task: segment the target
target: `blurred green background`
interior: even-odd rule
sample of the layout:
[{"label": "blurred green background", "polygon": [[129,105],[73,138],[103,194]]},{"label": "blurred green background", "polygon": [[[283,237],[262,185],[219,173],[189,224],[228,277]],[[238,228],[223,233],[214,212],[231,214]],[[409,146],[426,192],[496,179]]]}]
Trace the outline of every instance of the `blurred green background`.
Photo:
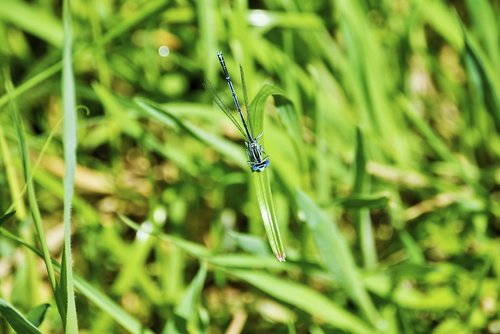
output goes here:
[{"label": "blurred green background", "polygon": [[[72,216],[72,247],[79,332],[83,333],[193,333],[500,333],[500,55],[499,2],[482,0],[311,1],[287,0],[250,1],[72,0],[73,39],[72,57],[78,117],[76,174]],[[16,131],[8,104],[16,103],[26,134],[31,169],[47,243],[53,257],[60,261],[63,241],[63,149],[61,68],[63,40],[62,3],[54,0],[0,0],[0,216],[14,209],[16,214],[2,223],[0,247],[0,295],[24,315],[41,303],[52,304],[39,328],[44,333],[64,332],[42,260],[6,233],[11,233],[40,248],[29,210]],[[222,50],[239,93],[238,63],[244,67],[250,98],[261,98],[265,114],[263,144],[272,161],[269,170],[276,212],[287,254],[287,263],[278,263],[269,249],[241,136],[202,87],[209,82],[230,105],[230,97],[215,54]],[[267,83],[281,89],[283,95],[268,98],[260,89]],[[11,77],[14,88],[10,98],[6,90]],[[13,332],[3,319],[0,331]]]}]

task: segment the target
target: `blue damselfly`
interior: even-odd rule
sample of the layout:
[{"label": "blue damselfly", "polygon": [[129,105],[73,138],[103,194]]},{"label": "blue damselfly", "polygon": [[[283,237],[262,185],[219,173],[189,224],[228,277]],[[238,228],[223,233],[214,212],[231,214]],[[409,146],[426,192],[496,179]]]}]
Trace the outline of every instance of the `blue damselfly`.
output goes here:
[{"label": "blue damselfly", "polygon": [[254,135],[253,130],[248,102],[248,98],[243,70],[240,64],[240,74],[242,83],[244,100],[247,116],[247,121],[243,115],[240,104],[236,95],[233,84],[230,78],[222,52],[218,52],[218,58],[231,93],[234,104],[241,119],[242,127],[221,99],[216,95],[214,100],[219,107],[229,118],[244,137],[248,159],[248,163],[253,173],[254,172],[261,172],[270,165],[270,161],[263,148],[258,142],[263,133],[256,136]]}]

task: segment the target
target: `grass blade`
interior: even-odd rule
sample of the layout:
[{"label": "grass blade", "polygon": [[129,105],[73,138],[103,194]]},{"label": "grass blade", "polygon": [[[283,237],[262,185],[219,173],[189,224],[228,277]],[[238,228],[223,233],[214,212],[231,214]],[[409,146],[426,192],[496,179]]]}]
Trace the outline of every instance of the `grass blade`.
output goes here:
[{"label": "grass blade", "polygon": [[282,240],[280,235],[278,222],[276,217],[268,175],[268,171],[266,170],[260,173],[253,173],[253,180],[254,178],[259,207],[264,224],[267,236],[273,252],[280,263],[285,261],[286,256]]},{"label": "grass blade", "polygon": [[[372,223],[368,208],[356,208],[354,211],[354,219],[359,235],[361,247],[363,255],[364,264],[366,268],[371,268],[375,267],[377,260],[377,254],[374,242],[374,237],[372,227]],[[357,127],[356,134],[356,145],[355,162],[353,186],[353,193],[357,195],[369,192],[369,180],[366,171],[366,160],[363,136],[360,129]]]},{"label": "grass blade", "polygon": [[200,301],[200,297],[206,277],[207,273],[207,266],[204,262],[200,268],[198,272],[188,287],[181,301],[175,309],[175,313],[179,316],[183,318],[187,321],[190,321],[195,316],[197,312],[197,308]]},{"label": "grass blade", "polygon": [[47,311],[50,306],[50,304],[46,303],[37,306],[31,310],[30,311],[27,315],[26,318],[33,324],[38,327],[43,321],[45,317]]},{"label": "grass blade", "polygon": [[64,154],[65,165],[64,188],[64,211],[63,215],[64,227],[64,244],[62,260],[60,283],[58,287],[58,293],[62,301],[62,306],[65,310],[62,314],[66,333],[78,333],[78,326],[74,293],[72,266],[71,243],[71,212],[74,187],[74,181],[76,161],[76,150],[77,142],[75,88],[74,77],[72,67],[72,35],[70,5],[69,0],[65,0],[63,6],[64,39],[63,58],[62,83],[63,115],[64,113],[63,132]]},{"label": "grass blade", "polygon": [[339,198],[338,203],[347,209],[367,209],[386,208],[389,204],[389,197],[386,195],[382,195],[369,194],[365,195],[355,195],[343,198]]},{"label": "grass blade", "polygon": [[264,273],[260,271],[242,270],[234,269],[227,273],[251,284],[277,299],[281,300],[297,307],[331,325],[348,332],[357,333],[372,333],[375,331],[361,320],[334,303],[328,298],[316,291],[308,287],[298,284],[294,282],[282,279],[270,274]]},{"label": "grass blade", "polygon": [[24,129],[17,106],[14,100],[13,93],[14,88],[10,79],[10,75],[5,71],[7,95],[9,99],[9,104],[19,144],[19,148],[25,181],[27,185],[29,207],[38,237],[38,240],[41,246],[44,260],[47,269],[48,279],[52,289],[55,293],[57,285],[49,251],[42,223],[41,214],[38,205],[30,170],[29,156]]},{"label": "grass blade", "polygon": [[252,126],[256,135],[260,134],[263,130],[264,113],[265,109],[265,104],[267,100],[270,96],[279,96],[286,99],[284,92],[277,88],[271,85],[267,84],[262,86],[252,101],[250,105],[250,109],[252,112],[248,116],[251,120]]},{"label": "grass blade", "polygon": [[7,321],[10,325],[17,333],[36,334],[41,334],[41,332],[30,322],[13,306],[6,301],[0,297],[0,313]]},{"label": "grass blade", "polygon": [[1,217],[0,218],[0,226],[5,222],[11,217],[15,214],[16,211],[12,211],[8,213]]},{"label": "grass blade", "polygon": [[472,78],[477,78],[471,82],[473,82],[477,92],[484,101],[484,105],[489,113],[497,131],[500,131],[500,81],[493,65],[478,46],[474,39],[473,39],[462,25],[462,32],[465,45],[464,50],[464,56],[468,70]]},{"label": "grass blade", "polygon": [[[281,262],[285,261],[286,256],[279,230],[279,225],[276,217],[268,174],[268,170],[261,173],[255,173],[253,176],[257,193],[259,207],[264,224],[267,236],[273,252],[277,259]],[[268,98],[273,95],[281,98],[287,100],[282,91],[277,88],[270,85],[264,85],[255,96],[250,106],[251,113],[248,116],[251,121],[254,133],[258,135],[263,131],[263,127],[265,104]]]},{"label": "grass blade", "polygon": [[63,36],[61,26],[61,24],[56,17],[49,13],[46,9],[39,5],[34,5],[23,1],[11,0],[4,0],[0,2],[0,21],[4,21],[10,23],[43,40],[57,47],[62,46]]},{"label": "grass blade", "polygon": [[371,301],[369,296],[362,283],[351,252],[346,241],[336,226],[306,194],[298,191],[296,195],[296,201],[297,205],[305,215],[305,220],[309,228],[312,233],[321,257],[322,257],[325,265],[335,276],[335,277],[374,326],[378,322],[379,316]]}]

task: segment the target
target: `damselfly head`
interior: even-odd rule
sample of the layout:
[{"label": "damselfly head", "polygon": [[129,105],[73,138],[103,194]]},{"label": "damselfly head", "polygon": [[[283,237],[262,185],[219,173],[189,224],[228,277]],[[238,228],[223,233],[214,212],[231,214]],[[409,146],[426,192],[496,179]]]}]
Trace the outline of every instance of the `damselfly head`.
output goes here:
[{"label": "damselfly head", "polygon": [[267,158],[265,159],[259,163],[255,163],[249,162],[250,167],[253,173],[254,172],[263,172],[270,164],[270,160]]}]

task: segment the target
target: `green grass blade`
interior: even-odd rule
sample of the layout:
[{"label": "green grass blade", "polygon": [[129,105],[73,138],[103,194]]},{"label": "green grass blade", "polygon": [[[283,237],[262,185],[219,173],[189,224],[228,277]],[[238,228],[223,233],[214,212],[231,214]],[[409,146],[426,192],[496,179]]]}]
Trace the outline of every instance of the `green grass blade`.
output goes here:
[{"label": "green grass blade", "polygon": [[105,293],[97,289],[84,279],[75,274],[74,279],[75,286],[77,290],[91,301],[104,312],[112,318],[124,328],[131,333],[138,334],[153,334],[153,332],[146,328],[140,321],[129,314],[118,304],[114,301]]},{"label": "green grass blade", "polygon": [[374,330],[368,326],[365,322],[334,303],[327,297],[309,287],[290,281],[279,278],[274,275],[252,270],[240,270],[234,269],[227,273],[249,283],[273,297],[290,304],[320,319],[324,322],[335,327],[348,332],[357,333],[374,333]]},{"label": "green grass blade", "polygon": [[[216,11],[216,1],[212,0],[198,0],[196,3],[196,7],[198,14],[198,19],[201,37],[200,40],[203,46],[202,60],[205,60],[206,55],[215,55],[217,51],[217,42],[216,19],[215,15]],[[205,66],[203,68],[204,72],[205,82],[211,82],[215,79],[216,73],[216,66]],[[214,65],[216,61],[215,56],[210,58]]]},{"label": "green grass blade", "polygon": [[40,38],[57,47],[61,47],[63,40],[63,34],[61,24],[56,17],[49,13],[41,6],[26,3],[28,2],[13,0],[2,0],[0,3],[0,21],[8,22],[31,34]]},{"label": "green grass blade", "polygon": [[31,323],[38,327],[43,321],[45,317],[47,311],[51,304],[45,303],[35,307],[31,310],[29,312],[26,317]]},{"label": "green grass blade", "polygon": [[471,78],[476,78],[476,80],[472,80],[479,95],[484,101],[484,106],[489,113],[497,131],[500,131],[500,80],[498,76],[498,69],[495,69],[493,64],[489,60],[484,53],[478,46],[474,39],[473,39],[462,25],[463,38],[465,43],[464,54],[468,72],[469,71]]},{"label": "green grass blade", "polygon": [[251,120],[252,126],[256,135],[260,134],[263,130],[264,113],[265,109],[265,104],[270,96],[279,96],[286,99],[283,91],[278,88],[268,84],[264,85],[261,88],[255,96],[250,105],[251,112],[249,116]]},{"label": "green grass blade", "polygon": [[349,295],[356,303],[373,325],[377,324],[379,317],[378,313],[373,305],[371,300],[363,285],[351,252],[345,239],[336,226],[308,196],[299,190],[296,195],[296,203],[305,216],[305,221],[315,240],[320,255],[329,271],[332,273]]},{"label": "green grass blade", "polygon": [[6,94],[0,98],[0,108],[8,103],[9,99],[18,97],[33,88],[40,84],[44,81],[53,76],[60,71],[62,67],[62,63],[59,62],[51,66],[39,73],[35,75],[18,86],[12,88],[12,92],[10,94],[10,98],[8,94]]},{"label": "green grass blade", "polygon": [[[268,174],[268,170],[261,173],[255,173],[253,177],[255,185],[259,207],[264,224],[267,236],[273,252],[277,259],[281,262],[285,261],[286,256],[279,230],[279,225],[276,217]],[[255,135],[259,135],[263,130],[265,103],[270,96],[274,96],[278,97],[283,105],[288,104],[288,100],[281,90],[271,85],[264,85],[255,96],[250,106],[251,113],[249,115]],[[289,120],[287,117],[285,120]]]},{"label": "green grass blade", "polygon": [[43,258],[47,269],[48,277],[52,289],[55,293],[57,285],[48,247],[42,222],[41,214],[38,205],[30,170],[29,155],[26,141],[26,137],[22,121],[20,117],[18,109],[13,96],[13,85],[6,70],[6,85],[7,95],[9,98],[9,104],[19,144],[19,148],[25,181],[27,185],[29,208],[33,219],[39,242],[41,246],[43,254]]},{"label": "green grass blade", "polygon": [[279,230],[279,225],[276,217],[268,175],[268,171],[266,170],[260,173],[253,173],[252,177],[254,179],[259,207],[264,224],[267,236],[273,252],[280,263],[285,261],[286,256]]},{"label": "green grass blade", "polygon": [[354,195],[347,197],[338,199],[337,202],[345,208],[348,209],[362,209],[364,208],[369,209],[386,208],[389,204],[389,198],[387,195],[367,194],[361,195]]},{"label": "green grass blade", "polygon": [[207,267],[206,263],[203,263],[200,268],[198,272],[188,287],[181,301],[177,306],[174,312],[179,316],[183,318],[187,321],[189,321],[193,319],[197,313],[198,306],[207,274]]},{"label": "green grass blade", "polygon": [[[372,224],[369,211],[367,208],[356,208],[354,211],[354,219],[359,235],[365,268],[374,268],[377,262],[377,254],[374,242],[375,242],[373,233]],[[360,129],[357,127],[356,134],[356,148],[354,168],[353,193],[357,195],[363,194],[369,192],[369,180],[366,171],[366,160],[363,136]]]},{"label": "green grass blade", "polygon": [[0,226],[5,222],[11,217],[15,214],[16,211],[11,211],[4,215],[5,216],[0,217]]},{"label": "green grass blade", "polygon": [[7,181],[9,187],[12,204],[9,210],[15,209],[17,211],[17,215],[20,219],[24,219],[28,215],[25,203],[22,199],[23,192],[19,182],[18,173],[16,170],[16,166],[13,159],[6,140],[4,131],[2,125],[0,125],[0,148],[3,160],[3,164],[5,165],[5,174]]},{"label": "green grass blade", "polygon": [[64,39],[62,81],[62,87],[63,113],[64,117],[63,126],[64,157],[65,163],[64,190],[64,210],[63,214],[64,230],[64,242],[60,282],[58,290],[64,308],[63,317],[63,321],[66,333],[78,333],[78,324],[75,301],[73,281],[72,265],[71,244],[71,213],[74,188],[74,181],[76,162],[76,154],[77,138],[75,85],[72,67],[72,44],[73,38],[72,34],[70,4],[69,0],[64,0],[63,7]]},{"label": "green grass blade", "polygon": [[465,3],[470,13],[472,24],[472,30],[479,40],[481,45],[484,45],[485,54],[487,55],[497,72],[500,71],[500,42],[499,44],[500,32],[499,30],[500,26],[494,8],[494,4],[487,0],[467,0]]},{"label": "green grass blade", "polygon": [[41,334],[41,331],[24,317],[17,309],[6,301],[0,297],[0,313],[14,330],[18,333],[33,334]]}]

